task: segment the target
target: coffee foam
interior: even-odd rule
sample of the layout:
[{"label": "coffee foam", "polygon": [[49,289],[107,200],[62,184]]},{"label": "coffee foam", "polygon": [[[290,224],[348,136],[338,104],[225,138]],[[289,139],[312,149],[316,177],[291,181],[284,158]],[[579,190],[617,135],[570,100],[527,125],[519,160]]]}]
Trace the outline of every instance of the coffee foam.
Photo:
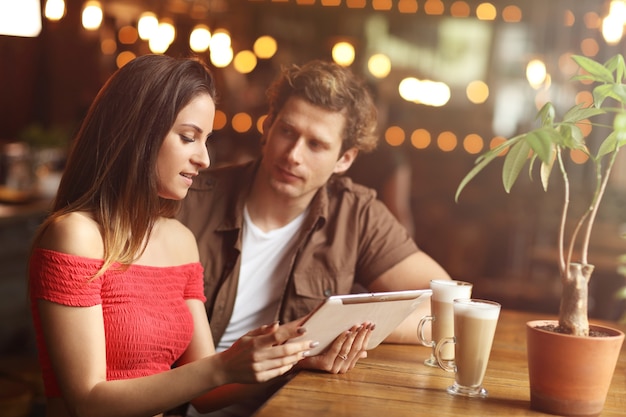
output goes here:
[{"label": "coffee foam", "polygon": [[454,307],[456,314],[460,314],[464,316],[488,320],[497,320],[499,316],[500,308],[498,305],[473,301],[469,301],[467,302],[459,303],[455,303]]},{"label": "coffee foam", "polygon": [[472,285],[464,282],[451,280],[433,280],[431,283],[431,288],[433,291],[431,298],[438,301],[443,302],[452,303],[454,299],[463,298],[470,298],[471,295]]}]

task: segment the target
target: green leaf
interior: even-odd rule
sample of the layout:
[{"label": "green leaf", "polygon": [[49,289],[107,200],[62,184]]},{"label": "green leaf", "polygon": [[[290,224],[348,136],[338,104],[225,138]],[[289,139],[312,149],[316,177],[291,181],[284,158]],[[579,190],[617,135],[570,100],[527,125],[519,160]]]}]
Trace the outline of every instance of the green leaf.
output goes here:
[{"label": "green leaf", "polygon": [[587,57],[579,55],[573,55],[572,58],[580,67],[591,75],[595,81],[609,83],[615,83],[612,72],[606,67],[602,64]]},{"label": "green leaf", "polygon": [[529,179],[532,181],[533,179],[532,171],[535,163],[537,159],[538,159],[537,154],[534,153],[530,158],[530,160],[528,170]]},{"label": "green leaf", "polygon": [[[549,182],[549,177],[553,167],[556,158],[555,157],[551,157],[550,161],[546,163],[547,162],[542,162],[540,169],[540,175],[541,181],[544,191],[547,191]],[[554,147],[552,155],[554,155]]]},{"label": "green leaf", "polygon": [[613,96],[614,92],[613,90],[614,88],[613,84],[605,84],[597,86],[593,89],[593,93],[594,107],[599,108],[607,97]]},{"label": "green leaf", "polygon": [[624,76],[626,72],[626,66],[624,58],[621,54],[616,54],[607,61],[605,62],[604,66],[612,72],[615,72],[615,83],[622,83]]},{"label": "green leaf", "polygon": [[560,135],[563,140],[560,144],[563,147],[570,149],[579,149],[584,150],[585,148],[584,136],[580,128],[577,125],[569,124],[560,126]]},{"label": "green leaf", "polygon": [[602,157],[615,151],[622,145],[618,145],[617,136],[617,132],[613,131],[605,139],[601,144],[598,151],[596,158],[598,160]]},{"label": "green leaf", "polygon": [[541,118],[541,125],[545,127],[548,126],[552,126],[554,122],[555,114],[555,108],[551,102],[546,102],[548,103],[544,104],[537,114],[537,118]]},{"label": "green leaf", "polygon": [[618,138],[622,138],[626,133],[626,112],[621,112],[617,114],[616,115],[613,122],[613,130],[617,132],[618,134]]},{"label": "green leaf", "polygon": [[582,120],[588,119],[597,115],[606,113],[606,111],[602,109],[591,107],[584,108],[584,103],[579,103],[568,110],[563,119],[563,123],[576,123]]},{"label": "green leaf", "polygon": [[491,154],[496,154],[496,156],[519,141],[522,140],[525,135],[526,134],[522,134],[505,141],[496,147],[487,151],[481,155],[476,159],[475,164],[479,164],[483,159],[491,157]]},{"label": "green leaf", "polygon": [[583,81],[593,82],[597,82],[598,80],[593,76],[589,74],[578,74],[576,75],[571,77],[570,80],[573,81],[578,81],[585,82]]},{"label": "green leaf", "polygon": [[552,143],[558,143],[560,138],[556,130],[552,128],[542,128],[529,132],[526,136],[525,140],[543,163],[549,162],[552,154]]},{"label": "green leaf", "polygon": [[615,98],[615,99],[624,104],[626,104],[626,85],[622,84],[616,84],[614,85],[613,85],[611,97]]},{"label": "green leaf", "polygon": [[616,82],[618,83],[622,83],[624,79],[624,75],[626,74],[626,62],[624,61],[624,57],[620,54],[619,54],[615,56],[619,57],[618,58],[618,64],[616,70]]},{"label": "green leaf", "polygon": [[530,149],[530,144],[526,141],[521,141],[511,147],[505,158],[502,176],[504,188],[508,194],[518,177],[520,172],[524,165],[528,160]]},{"label": "green leaf", "polygon": [[487,152],[482,155],[477,159],[477,163],[474,167],[462,180],[457,189],[455,196],[455,202],[458,202],[459,195],[468,183],[483,169],[492,161],[496,158],[503,149],[508,146],[502,146],[506,144],[508,145],[510,141],[508,141],[495,148]]}]

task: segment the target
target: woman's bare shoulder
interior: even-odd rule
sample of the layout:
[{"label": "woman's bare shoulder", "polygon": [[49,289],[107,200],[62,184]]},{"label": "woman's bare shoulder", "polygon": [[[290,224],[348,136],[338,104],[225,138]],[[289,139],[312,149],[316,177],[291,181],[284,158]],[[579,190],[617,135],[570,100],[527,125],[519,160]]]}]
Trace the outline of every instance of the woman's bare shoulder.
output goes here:
[{"label": "woman's bare shoulder", "polygon": [[43,233],[38,243],[38,247],[79,256],[99,259],[103,257],[103,244],[100,225],[96,222],[90,214],[85,212],[72,212],[56,218],[46,229]]},{"label": "woman's bare shoulder", "polygon": [[170,245],[170,253],[175,254],[178,259],[178,262],[183,263],[194,262],[198,261],[198,250],[196,240],[192,232],[184,225],[179,220],[169,218],[167,219],[163,219],[162,226],[163,230],[162,231],[165,236],[168,236],[168,241]]}]

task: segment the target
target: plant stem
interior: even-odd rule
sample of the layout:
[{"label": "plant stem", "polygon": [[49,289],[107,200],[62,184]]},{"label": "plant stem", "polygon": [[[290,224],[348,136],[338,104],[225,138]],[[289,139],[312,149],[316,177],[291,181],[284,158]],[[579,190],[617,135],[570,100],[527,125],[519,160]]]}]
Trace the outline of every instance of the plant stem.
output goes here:
[{"label": "plant stem", "polygon": [[594,222],[602,199],[607,186],[612,169],[617,156],[617,152],[612,152],[610,160],[604,174],[600,174],[601,168],[598,169],[598,174],[599,176],[598,181],[600,185],[599,189],[598,189],[593,201],[590,212],[590,217],[588,220],[584,238],[583,240],[581,261],[583,264],[587,264],[588,246],[589,248],[591,234]]},{"label": "plant stem", "polygon": [[558,242],[559,264],[559,269],[562,277],[567,274],[568,266],[570,262],[571,254],[571,244],[566,264],[564,257],[564,241],[566,221],[568,212],[570,191],[569,186],[569,180],[562,159],[561,149],[557,145],[556,150],[556,155],[562,175],[564,183],[564,198],[559,229]]},{"label": "plant stem", "polygon": [[[576,225],[572,234],[568,250],[568,254],[567,265],[571,264],[571,258],[572,258],[576,240],[579,232],[589,215],[591,211],[591,205],[585,213],[581,216]],[[587,255],[586,250],[586,247],[581,255],[581,264],[582,263],[586,264]],[[588,227],[592,223],[587,223]]]}]

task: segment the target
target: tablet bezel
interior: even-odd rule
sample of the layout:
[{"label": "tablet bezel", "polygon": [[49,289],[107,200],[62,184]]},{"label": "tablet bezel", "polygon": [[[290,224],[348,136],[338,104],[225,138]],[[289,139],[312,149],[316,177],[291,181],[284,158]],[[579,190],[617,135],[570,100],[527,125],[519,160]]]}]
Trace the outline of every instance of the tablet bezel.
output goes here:
[{"label": "tablet bezel", "polygon": [[424,302],[430,299],[433,290],[427,289],[421,290],[408,290],[388,292],[365,293],[330,296],[319,305],[307,318],[303,323],[306,333],[291,340],[310,340],[319,342],[318,346],[310,350],[310,355],[313,356],[321,353],[343,332],[354,326],[369,322],[374,323],[375,327],[372,333],[366,350],[374,349],[403,321]]}]

